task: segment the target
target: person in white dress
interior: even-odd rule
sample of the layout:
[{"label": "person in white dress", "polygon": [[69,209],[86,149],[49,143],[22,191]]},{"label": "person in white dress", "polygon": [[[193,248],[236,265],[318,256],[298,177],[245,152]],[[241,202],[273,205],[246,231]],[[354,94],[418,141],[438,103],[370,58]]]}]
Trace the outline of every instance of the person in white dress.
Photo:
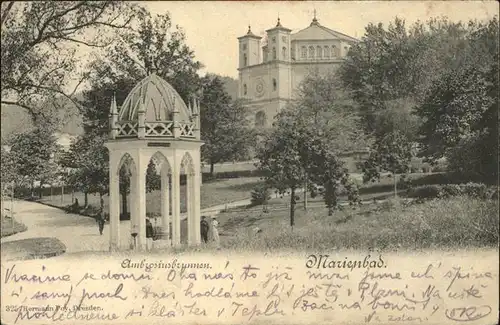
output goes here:
[{"label": "person in white dress", "polygon": [[219,223],[215,217],[213,218],[212,219],[212,237],[217,246],[218,246],[220,241],[219,239],[219,235],[218,228]]}]

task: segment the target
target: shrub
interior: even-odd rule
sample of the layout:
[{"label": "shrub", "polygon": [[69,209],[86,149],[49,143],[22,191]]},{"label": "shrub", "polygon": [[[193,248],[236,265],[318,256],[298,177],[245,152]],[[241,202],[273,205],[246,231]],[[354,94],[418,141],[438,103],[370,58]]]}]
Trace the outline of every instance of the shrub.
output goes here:
[{"label": "shrub", "polygon": [[469,196],[469,197],[486,199],[487,195],[487,188],[485,184],[475,183],[470,182],[464,185],[461,185],[463,194]]},{"label": "shrub", "polygon": [[427,199],[436,198],[440,196],[441,188],[441,186],[437,185],[423,185],[425,186],[421,186],[411,189],[408,193],[408,197],[413,198]]},{"label": "shrub", "polygon": [[253,206],[267,204],[267,203],[271,198],[270,194],[269,189],[265,184],[258,184],[260,185],[255,186],[251,193],[251,205]]},{"label": "shrub", "polygon": [[460,195],[462,192],[462,188],[460,185],[454,184],[448,184],[441,186],[439,197],[446,198]]}]

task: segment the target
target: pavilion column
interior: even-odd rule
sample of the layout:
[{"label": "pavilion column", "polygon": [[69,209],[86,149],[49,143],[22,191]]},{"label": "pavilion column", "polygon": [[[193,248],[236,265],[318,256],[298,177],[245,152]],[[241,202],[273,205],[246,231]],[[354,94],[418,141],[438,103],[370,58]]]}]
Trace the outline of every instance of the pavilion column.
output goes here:
[{"label": "pavilion column", "polygon": [[181,240],[180,242],[181,236],[181,231],[180,200],[180,173],[179,166],[174,165],[172,176],[172,246],[180,246]]},{"label": "pavilion column", "polygon": [[146,182],[145,175],[147,166],[148,165],[144,163],[144,159],[139,151],[137,162],[137,169],[135,175],[136,183],[136,187],[135,196],[130,199],[131,201],[135,200],[137,215],[138,226],[137,247],[138,250],[142,251],[146,250],[147,241],[146,240]]},{"label": "pavilion column", "polygon": [[194,245],[200,245],[201,243],[200,221],[201,221],[200,215],[201,213],[200,208],[201,204],[200,199],[201,173],[199,169],[194,166],[195,171],[191,178],[193,183],[192,190],[192,206],[193,216],[192,220],[194,232]]},{"label": "pavilion column", "polygon": [[171,246],[170,239],[170,206],[169,199],[170,201],[169,184],[169,180],[170,176],[168,171],[167,166],[163,165],[161,171],[161,208],[162,226],[159,240],[162,246]]},{"label": "pavilion column", "polygon": [[[137,171],[131,168],[130,185],[130,189],[127,202],[129,202],[130,210],[129,209],[130,215],[130,219],[131,227],[130,231],[131,239],[135,245],[134,248],[136,251],[139,247],[138,243],[139,237],[139,217],[138,219],[139,212],[138,210],[139,206],[136,201],[137,189]],[[132,235],[134,233],[136,234],[136,238],[133,238]]]},{"label": "pavilion column", "polygon": [[188,245],[193,245],[194,243],[194,235],[195,229],[193,226],[193,201],[194,199],[192,190],[193,188],[193,177],[192,173],[190,173],[186,175],[186,182],[187,180],[186,189],[186,199],[187,217]]},{"label": "pavilion column", "polygon": [[109,191],[109,218],[110,240],[110,251],[115,251],[119,250],[120,245],[120,207],[119,184],[119,177],[118,172],[115,167],[116,163],[115,165],[112,160],[111,162],[109,170],[109,178],[110,182]]}]

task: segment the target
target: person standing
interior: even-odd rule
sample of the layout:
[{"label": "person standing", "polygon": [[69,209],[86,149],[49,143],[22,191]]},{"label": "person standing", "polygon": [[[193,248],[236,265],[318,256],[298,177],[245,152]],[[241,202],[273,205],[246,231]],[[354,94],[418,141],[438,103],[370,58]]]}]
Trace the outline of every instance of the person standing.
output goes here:
[{"label": "person standing", "polygon": [[200,223],[201,238],[204,243],[207,243],[208,241],[208,235],[210,226],[209,225],[208,221],[206,220],[206,216],[202,216],[202,219]]},{"label": "person standing", "polygon": [[218,228],[219,223],[215,217],[213,217],[212,220],[212,231],[213,239],[216,244],[217,248],[218,247],[220,242]]},{"label": "person standing", "polygon": [[146,220],[146,240],[147,250],[151,250],[153,242],[154,231],[153,226],[148,217]]},{"label": "person standing", "polygon": [[102,210],[103,209],[99,210],[97,217],[97,218],[96,222],[97,220],[100,235],[104,234],[103,233],[105,222],[104,216],[103,215]]}]

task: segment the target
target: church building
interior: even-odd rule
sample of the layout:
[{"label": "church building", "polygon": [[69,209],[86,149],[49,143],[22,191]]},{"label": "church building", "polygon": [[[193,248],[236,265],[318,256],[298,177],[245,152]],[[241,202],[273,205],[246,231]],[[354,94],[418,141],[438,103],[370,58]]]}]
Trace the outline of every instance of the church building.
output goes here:
[{"label": "church building", "polygon": [[256,128],[266,128],[271,126],[274,116],[293,98],[300,83],[307,75],[316,71],[325,73],[339,66],[351,46],[356,43],[357,39],[321,25],[315,15],[309,26],[295,33],[282,25],[279,18],[276,27],[266,30],[266,44],[261,44],[262,37],[253,34],[249,25],[247,34],[238,38],[239,42],[239,98],[244,99],[246,104],[254,114]]}]

